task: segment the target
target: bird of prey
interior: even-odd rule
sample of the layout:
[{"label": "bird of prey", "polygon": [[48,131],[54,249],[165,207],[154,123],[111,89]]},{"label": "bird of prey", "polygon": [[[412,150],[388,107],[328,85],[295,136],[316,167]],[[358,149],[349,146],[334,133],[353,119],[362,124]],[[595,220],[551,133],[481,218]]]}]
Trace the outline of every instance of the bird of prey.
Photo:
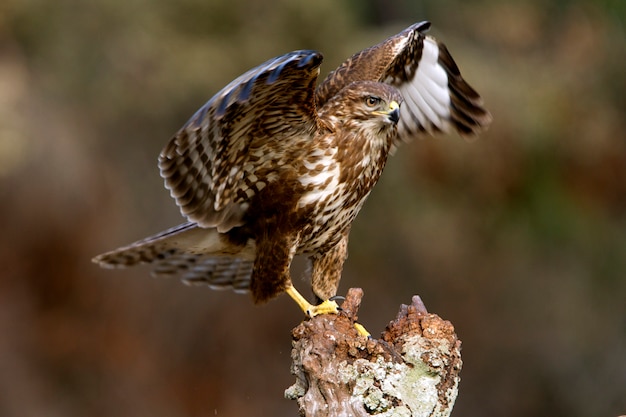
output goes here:
[{"label": "bird of prey", "polygon": [[[316,87],[322,56],[319,52],[304,50],[291,52],[269,60],[232,81],[202,106],[172,138],[159,155],[158,165],[165,184],[187,221],[181,225],[94,258],[94,262],[104,267],[126,267],[144,263],[151,264],[154,276],[177,276],[188,284],[205,284],[214,289],[228,288],[251,293],[254,302],[263,302],[283,292],[288,293],[308,316],[338,311],[334,300],[347,252],[348,238],[351,225],[382,172],[389,155],[401,142],[423,135],[455,130],[463,137],[473,137],[489,125],[492,116],[484,109],[480,96],[466,83],[445,46],[425,33],[430,26],[430,22],[421,22],[349,58]],[[311,304],[293,286],[289,270],[294,255],[304,255],[311,260],[311,288],[317,300]]]}]

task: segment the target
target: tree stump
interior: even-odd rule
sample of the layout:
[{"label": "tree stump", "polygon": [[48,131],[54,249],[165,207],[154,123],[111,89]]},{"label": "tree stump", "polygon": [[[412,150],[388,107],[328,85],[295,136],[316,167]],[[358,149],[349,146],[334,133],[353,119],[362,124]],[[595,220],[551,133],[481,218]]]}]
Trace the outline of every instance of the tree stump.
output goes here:
[{"label": "tree stump", "polygon": [[303,322],[293,330],[292,372],[296,377],[296,382],[284,392],[287,399],[297,400],[301,416],[312,417],[408,416],[450,416],[458,391],[459,375],[462,364],[460,353],[461,342],[457,338],[451,323],[427,312],[420,298],[414,295],[411,306],[402,305],[396,319],[389,324],[379,340],[359,335],[354,326],[363,293],[362,289],[350,289],[339,315],[322,315]]}]

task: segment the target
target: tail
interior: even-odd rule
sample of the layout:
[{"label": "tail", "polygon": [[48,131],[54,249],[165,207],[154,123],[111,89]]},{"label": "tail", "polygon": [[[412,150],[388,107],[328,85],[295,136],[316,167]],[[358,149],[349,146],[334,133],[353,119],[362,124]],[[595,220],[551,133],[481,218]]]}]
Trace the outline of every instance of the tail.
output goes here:
[{"label": "tail", "polygon": [[213,289],[233,289],[239,292],[247,292],[249,288],[255,252],[254,244],[238,245],[231,243],[225,234],[219,233],[216,229],[199,227],[194,223],[188,222],[120,248],[97,256],[91,260],[103,268],[123,268],[141,264],[149,264],[153,266],[152,275],[159,277],[177,277],[187,284],[207,285]]}]

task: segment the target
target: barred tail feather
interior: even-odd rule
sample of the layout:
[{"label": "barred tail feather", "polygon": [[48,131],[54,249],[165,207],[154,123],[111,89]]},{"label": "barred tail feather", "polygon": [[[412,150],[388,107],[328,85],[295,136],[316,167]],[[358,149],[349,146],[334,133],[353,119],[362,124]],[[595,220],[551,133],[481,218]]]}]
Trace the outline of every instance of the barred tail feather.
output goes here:
[{"label": "barred tail feather", "polygon": [[105,268],[123,268],[143,264],[152,264],[152,275],[156,277],[179,277],[185,284],[196,285],[207,285],[213,289],[232,289],[238,292],[248,292],[254,257],[254,245],[250,244],[240,246],[230,243],[227,237],[214,229],[203,229],[190,221],[147,238],[109,252],[96,256],[92,261]]}]

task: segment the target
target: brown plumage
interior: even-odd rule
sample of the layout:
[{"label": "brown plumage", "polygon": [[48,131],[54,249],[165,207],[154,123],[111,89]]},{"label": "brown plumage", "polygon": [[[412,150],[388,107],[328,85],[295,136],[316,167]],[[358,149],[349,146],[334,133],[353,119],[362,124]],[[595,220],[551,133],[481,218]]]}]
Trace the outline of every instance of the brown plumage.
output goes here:
[{"label": "brown plumage", "polygon": [[284,291],[293,296],[289,268],[294,255],[307,255],[312,262],[311,283],[314,294],[322,301],[335,295],[346,256],[350,226],[382,172],[390,152],[399,142],[424,133],[433,133],[453,127],[463,136],[472,136],[490,123],[490,114],[484,110],[479,96],[461,77],[457,67],[444,46],[422,33],[430,24],[415,24],[397,35],[350,58],[315,88],[322,56],[314,51],[295,51],[270,60],[237,78],[214,96],[175,135],[160,154],[159,166],[166,185],[188,222],[154,236],[94,258],[103,267],[124,267],[142,263],[152,263],[154,275],[179,276],[186,282],[251,292],[255,302],[264,301]]}]

